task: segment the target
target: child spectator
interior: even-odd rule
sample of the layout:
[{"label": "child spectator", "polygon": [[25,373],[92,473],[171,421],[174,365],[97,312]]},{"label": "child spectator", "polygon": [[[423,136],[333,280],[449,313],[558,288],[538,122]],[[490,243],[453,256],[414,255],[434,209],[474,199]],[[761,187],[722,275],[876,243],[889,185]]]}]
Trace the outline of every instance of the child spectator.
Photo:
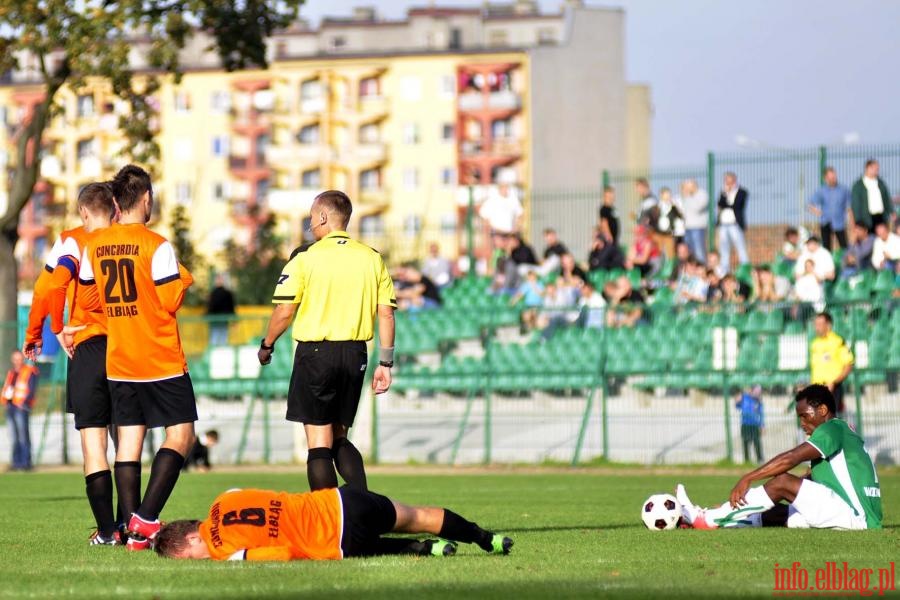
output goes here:
[{"label": "child spectator", "polygon": [[794,318],[804,318],[808,316],[810,305],[817,313],[824,309],[824,287],[822,281],[817,274],[814,261],[811,259],[807,259],[804,263],[804,273],[796,279],[793,296],[795,300],[803,304],[802,311],[795,307],[793,313]]},{"label": "child spectator", "polygon": [[784,242],[781,253],[782,261],[793,266],[797,262],[802,250],[799,232],[796,228],[790,227],[785,231],[784,238]]},{"label": "child spectator", "polygon": [[741,411],[741,436],[743,445],[744,461],[748,463],[752,462],[750,454],[750,446],[755,447],[756,461],[759,464],[763,463],[763,456],[761,444],[761,435],[764,425],[764,413],[761,399],[762,389],[760,385],[754,385],[750,391],[742,393],[736,404],[736,408]]},{"label": "child spectator", "polygon": [[535,271],[530,271],[510,301],[510,305],[514,306],[521,302],[525,308],[521,314],[522,324],[527,331],[536,328],[538,309],[543,305],[543,299],[544,287]]},{"label": "child spectator", "polygon": [[200,472],[205,472],[211,470],[211,464],[209,456],[209,450],[218,444],[219,438],[218,430],[212,429],[205,432],[204,437],[204,442],[201,442],[199,437],[195,439],[194,445],[184,463],[183,470],[188,470],[193,467]]},{"label": "child spectator", "polygon": [[833,258],[830,252],[822,246],[818,237],[814,236],[810,236],[807,240],[803,251],[800,255],[795,266],[794,272],[796,277],[803,275],[805,270],[806,261],[811,260],[813,261],[815,272],[820,281],[831,280],[835,279],[835,267]]},{"label": "child spectator", "polygon": [[786,298],[790,292],[791,287],[790,283],[786,278],[780,277],[776,277],[768,266],[760,266],[752,272],[753,284],[751,300],[755,302],[766,303],[780,302]]}]

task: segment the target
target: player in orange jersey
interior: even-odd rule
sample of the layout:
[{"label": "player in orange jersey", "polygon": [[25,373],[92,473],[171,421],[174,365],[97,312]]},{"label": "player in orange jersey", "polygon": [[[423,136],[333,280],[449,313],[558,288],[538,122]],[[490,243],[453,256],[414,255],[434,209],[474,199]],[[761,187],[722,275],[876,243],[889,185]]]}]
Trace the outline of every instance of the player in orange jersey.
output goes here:
[{"label": "player in orange jersey", "polygon": [[[205,521],[175,521],[164,526],[159,533],[155,548],[160,555],[172,558],[193,559],[281,561],[303,559],[322,560],[385,554],[419,554],[450,555],[456,552],[456,542],[474,543],[489,553],[508,554],[513,544],[510,538],[485,530],[448,509],[404,505],[379,494],[346,486],[296,494],[266,490],[230,490],[217,497]],[[426,532],[444,539],[419,541],[410,539],[380,537],[391,532],[417,534]]]},{"label": "player in orange jersey", "polygon": [[[111,186],[105,183],[89,183],[79,193],[77,204],[83,226],[62,232],[54,245],[43,271],[36,284],[23,351],[33,360],[42,348],[41,334],[45,317],[51,317],[51,329],[60,339],[61,345],[72,360],[68,363],[67,384],[67,411],[74,414],[76,428],[80,433],[83,456],[86,494],[98,528],[89,540],[92,545],[114,545],[116,541],[116,522],[113,510],[113,482],[107,458],[108,428],[111,423],[111,401],[106,374],[106,318],[100,313],[90,313],[80,308],[74,300],[79,291],[77,278],[78,266],[86,238],[93,232],[108,227],[114,217],[115,211]],[[69,323],[80,326],[74,336],[63,334],[63,316],[67,300],[70,308]]]},{"label": "player in orange jersey", "polygon": [[[192,281],[190,274],[179,265],[172,244],[146,227],[152,211],[153,199],[150,177],[140,166],[128,165],[120,170],[112,181],[113,194],[120,211],[120,222],[92,235],[86,245],[80,265],[79,279],[82,286],[77,300],[85,310],[101,310],[106,317],[108,333],[107,372],[113,404],[113,421],[117,427],[119,441],[116,456],[115,477],[120,503],[131,534],[127,543],[130,550],[148,549],[159,528],[158,516],[175,486],[184,461],[195,440],[196,402],[182,347],[175,316]],[[144,496],[140,497],[140,458],[147,427],[165,427],[165,439],[153,461],[149,480]]]}]

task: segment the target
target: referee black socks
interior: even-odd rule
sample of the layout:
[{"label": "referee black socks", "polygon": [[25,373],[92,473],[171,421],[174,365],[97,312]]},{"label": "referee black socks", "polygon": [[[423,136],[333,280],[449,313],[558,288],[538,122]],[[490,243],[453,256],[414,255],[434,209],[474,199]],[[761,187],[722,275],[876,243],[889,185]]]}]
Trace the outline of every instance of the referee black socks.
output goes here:
[{"label": "referee black socks", "polygon": [[490,552],[493,548],[492,544],[493,534],[481,528],[476,524],[465,519],[451,510],[444,508],[444,517],[439,536],[444,539],[466,543],[476,543],[484,550]]},{"label": "referee black socks", "polygon": [[336,488],[338,484],[331,448],[322,447],[308,449],[307,468],[307,473],[310,490],[313,491],[321,489]]},{"label": "referee black socks", "polygon": [[356,447],[345,437],[340,437],[334,441],[332,451],[334,462],[337,470],[340,475],[349,486],[360,491],[367,491],[367,481],[362,456]]},{"label": "referee black socks", "polygon": [[113,481],[111,471],[106,469],[85,476],[86,494],[100,534],[105,538],[111,538],[115,532],[115,524],[112,504],[113,488]]},{"label": "referee black socks", "polygon": [[143,519],[151,521],[157,519],[175,486],[184,463],[185,459],[181,454],[172,449],[163,447],[159,449],[152,464],[150,477],[144,497],[139,509],[136,511]]}]

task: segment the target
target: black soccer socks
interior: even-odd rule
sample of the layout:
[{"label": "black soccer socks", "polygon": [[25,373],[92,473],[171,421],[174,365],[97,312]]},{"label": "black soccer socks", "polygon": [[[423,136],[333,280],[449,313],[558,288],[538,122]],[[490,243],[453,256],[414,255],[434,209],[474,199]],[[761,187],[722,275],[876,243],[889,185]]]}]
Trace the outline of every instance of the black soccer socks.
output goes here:
[{"label": "black soccer socks", "polygon": [[334,441],[332,452],[334,461],[337,471],[344,480],[351,487],[363,491],[367,491],[367,481],[362,456],[356,447],[345,437],[341,437]]},{"label": "black soccer socks", "polygon": [[113,489],[113,479],[110,469],[91,473],[85,477],[86,494],[100,534],[105,538],[113,537],[116,527],[114,519],[112,503]]},{"label": "black soccer socks", "polygon": [[307,473],[310,490],[313,491],[321,489],[336,488],[338,484],[331,448],[321,447],[308,449],[307,468]]},{"label": "black soccer socks", "polygon": [[157,519],[175,486],[185,460],[181,454],[174,450],[164,447],[159,449],[152,464],[149,482],[142,502],[137,512],[142,518],[151,521]]},{"label": "black soccer socks", "polygon": [[467,543],[475,543],[485,551],[491,552],[493,547],[492,544],[493,534],[481,528],[476,524],[465,519],[456,513],[450,510],[445,508],[443,522],[439,533],[439,537],[449,540]]},{"label": "black soccer socks", "polygon": [[141,463],[138,461],[117,461],[114,466],[114,474],[120,514],[123,515],[125,523],[129,519],[131,514],[137,511],[141,501]]}]

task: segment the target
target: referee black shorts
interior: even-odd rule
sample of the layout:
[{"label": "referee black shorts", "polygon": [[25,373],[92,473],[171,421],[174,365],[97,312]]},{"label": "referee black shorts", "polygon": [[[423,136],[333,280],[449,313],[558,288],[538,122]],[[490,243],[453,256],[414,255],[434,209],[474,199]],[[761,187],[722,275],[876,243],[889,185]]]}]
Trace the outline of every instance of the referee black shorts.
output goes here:
[{"label": "referee black shorts", "polygon": [[373,554],[375,544],[380,536],[391,532],[396,524],[397,515],[393,502],[385,496],[373,492],[354,489],[345,485],[339,488],[343,514],[343,526],[341,542],[341,548],[345,557],[366,556]]},{"label": "referee black shorts", "polygon": [[351,428],[357,411],[367,364],[366,343],[361,341],[323,341],[319,342],[301,342],[297,345],[288,395],[286,420],[312,425],[326,425],[338,423]]},{"label": "referee black shorts", "polygon": [[197,421],[196,401],[190,377],[188,372],[176,377],[157,381],[144,382],[122,381],[109,381],[113,411],[113,423],[118,426],[128,426],[143,425],[149,428],[164,427]]},{"label": "referee black shorts", "polygon": [[74,414],[76,429],[93,428],[104,428],[111,424],[111,397],[106,371],[107,336],[102,335],[92,337],[78,344],[75,349],[73,358],[68,362],[66,387],[67,399],[67,412]]}]

